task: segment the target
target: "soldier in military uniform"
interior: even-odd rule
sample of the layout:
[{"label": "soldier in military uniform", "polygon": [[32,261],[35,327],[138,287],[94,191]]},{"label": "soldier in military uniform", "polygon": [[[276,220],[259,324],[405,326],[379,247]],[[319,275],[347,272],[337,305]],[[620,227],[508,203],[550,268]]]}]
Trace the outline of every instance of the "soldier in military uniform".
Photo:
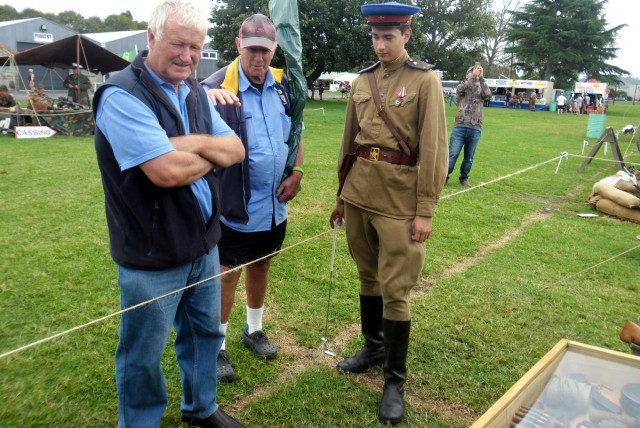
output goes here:
[{"label": "soldier in military uniform", "polygon": [[[417,283],[425,257],[425,241],[431,233],[432,221],[447,172],[448,160],[447,134],[442,86],[437,75],[431,70],[432,66],[410,57],[404,48],[411,35],[411,16],[419,12],[421,8],[393,3],[362,5],[361,12],[368,16],[374,50],[380,61],[365,70],[353,81],[351,95],[347,104],[346,120],[338,168],[339,172],[346,154],[355,153],[356,157],[330,218],[332,226],[345,220],[348,245],[359,272],[361,329],[365,342],[364,347],[354,356],[341,361],[337,366],[339,372],[359,373],[375,365],[383,364],[385,382],[378,415],[382,422],[400,423],[404,416],[404,388],[411,319],[409,304],[409,292]],[[384,112],[408,147],[409,155],[379,113],[369,80],[370,72],[374,78]]]},{"label": "soldier in military uniform", "polygon": [[34,110],[46,110],[50,105],[50,101],[49,97],[45,93],[45,88],[43,84],[38,84],[36,87],[34,92],[29,94],[30,106],[28,106]]},{"label": "soldier in military uniform", "polygon": [[8,110],[16,106],[16,102],[12,95],[9,93],[9,89],[6,85],[2,84],[0,87],[0,110]]},{"label": "soldier in military uniform", "polygon": [[88,91],[91,87],[90,79],[85,75],[81,73],[82,66],[74,63],[73,66],[73,73],[68,75],[63,82],[63,86],[68,89],[68,96],[73,102],[81,104],[88,107],[90,106]]}]

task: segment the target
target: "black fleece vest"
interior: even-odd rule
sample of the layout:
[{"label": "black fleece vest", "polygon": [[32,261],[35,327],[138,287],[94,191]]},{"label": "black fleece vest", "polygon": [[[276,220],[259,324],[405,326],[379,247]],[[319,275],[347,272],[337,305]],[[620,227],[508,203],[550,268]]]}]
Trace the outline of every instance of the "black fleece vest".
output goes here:
[{"label": "black fleece vest", "polygon": [[[109,230],[111,255],[116,263],[126,267],[138,269],[166,269],[193,261],[210,251],[220,239],[218,183],[215,172],[211,171],[204,176],[212,192],[214,212],[205,225],[197,199],[189,186],[162,188],[154,185],[138,166],[121,172],[111,146],[97,126],[95,132],[95,146],[104,189],[106,216]],[[146,70],[144,63],[147,51],[139,54],[131,65],[108,80],[95,94],[93,104],[96,109],[106,86],[117,86],[132,94],[152,110],[169,137],[185,135],[185,128],[179,113]],[[186,100],[189,113],[190,130],[192,134],[212,134],[212,120],[206,93],[195,79],[191,78],[184,82],[192,89]],[[125,122],[119,126],[128,126]]]}]

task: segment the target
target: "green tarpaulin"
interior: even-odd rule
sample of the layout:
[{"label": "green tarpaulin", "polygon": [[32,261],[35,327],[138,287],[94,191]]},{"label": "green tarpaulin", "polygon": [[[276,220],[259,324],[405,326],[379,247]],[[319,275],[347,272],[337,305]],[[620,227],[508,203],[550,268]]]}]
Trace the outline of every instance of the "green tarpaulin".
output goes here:
[{"label": "green tarpaulin", "polygon": [[303,126],[303,112],[307,97],[307,85],[302,66],[302,49],[297,0],[269,0],[269,7],[270,18],[276,26],[278,45],[285,54],[286,66],[286,73],[289,80],[290,89],[292,126],[288,144],[290,149],[285,170],[285,176],[289,175],[294,164],[297,154]]}]

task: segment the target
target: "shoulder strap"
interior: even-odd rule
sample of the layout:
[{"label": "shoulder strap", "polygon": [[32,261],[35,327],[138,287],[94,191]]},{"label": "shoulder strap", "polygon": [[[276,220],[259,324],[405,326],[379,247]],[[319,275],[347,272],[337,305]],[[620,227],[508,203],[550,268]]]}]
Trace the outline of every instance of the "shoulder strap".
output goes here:
[{"label": "shoulder strap", "polygon": [[374,71],[370,71],[365,74],[367,74],[374,102],[376,106],[376,110],[396,139],[398,143],[407,156],[412,154],[405,140],[399,133],[397,129],[391,122],[386,113],[383,109],[377,86],[375,80]]}]

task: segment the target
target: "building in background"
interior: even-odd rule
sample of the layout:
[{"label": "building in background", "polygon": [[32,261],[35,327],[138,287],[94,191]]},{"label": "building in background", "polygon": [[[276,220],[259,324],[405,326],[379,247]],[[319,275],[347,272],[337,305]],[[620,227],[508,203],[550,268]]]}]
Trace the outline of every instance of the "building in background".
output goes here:
[{"label": "building in background", "polygon": [[[28,18],[17,20],[0,22],[0,39],[7,50],[18,52],[45,45],[78,34],[70,29],[45,18]],[[53,91],[57,96],[66,91],[62,83],[71,70],[59,68],[49,68],[39,65],[28,65],[13,67],[9,64],[0,64],[0,84],[6,84],[18,98],[25,98],[28,90],[29,78],[28,70],[33,69],[35,76],[35,84],[43,83],[48,92]],[[146,29],[145,30],[124,31],[82,34],[87,38],[109,51],[130,61],[134,58],[138,51],[146,49],[147,45]],[[196,73],[196,78],[203,79],[218,70],[218,52],[210,47],[210,39],[207,38]],[[94,90],[105,81],[107,77],[100,74],[89,74]]]}]

